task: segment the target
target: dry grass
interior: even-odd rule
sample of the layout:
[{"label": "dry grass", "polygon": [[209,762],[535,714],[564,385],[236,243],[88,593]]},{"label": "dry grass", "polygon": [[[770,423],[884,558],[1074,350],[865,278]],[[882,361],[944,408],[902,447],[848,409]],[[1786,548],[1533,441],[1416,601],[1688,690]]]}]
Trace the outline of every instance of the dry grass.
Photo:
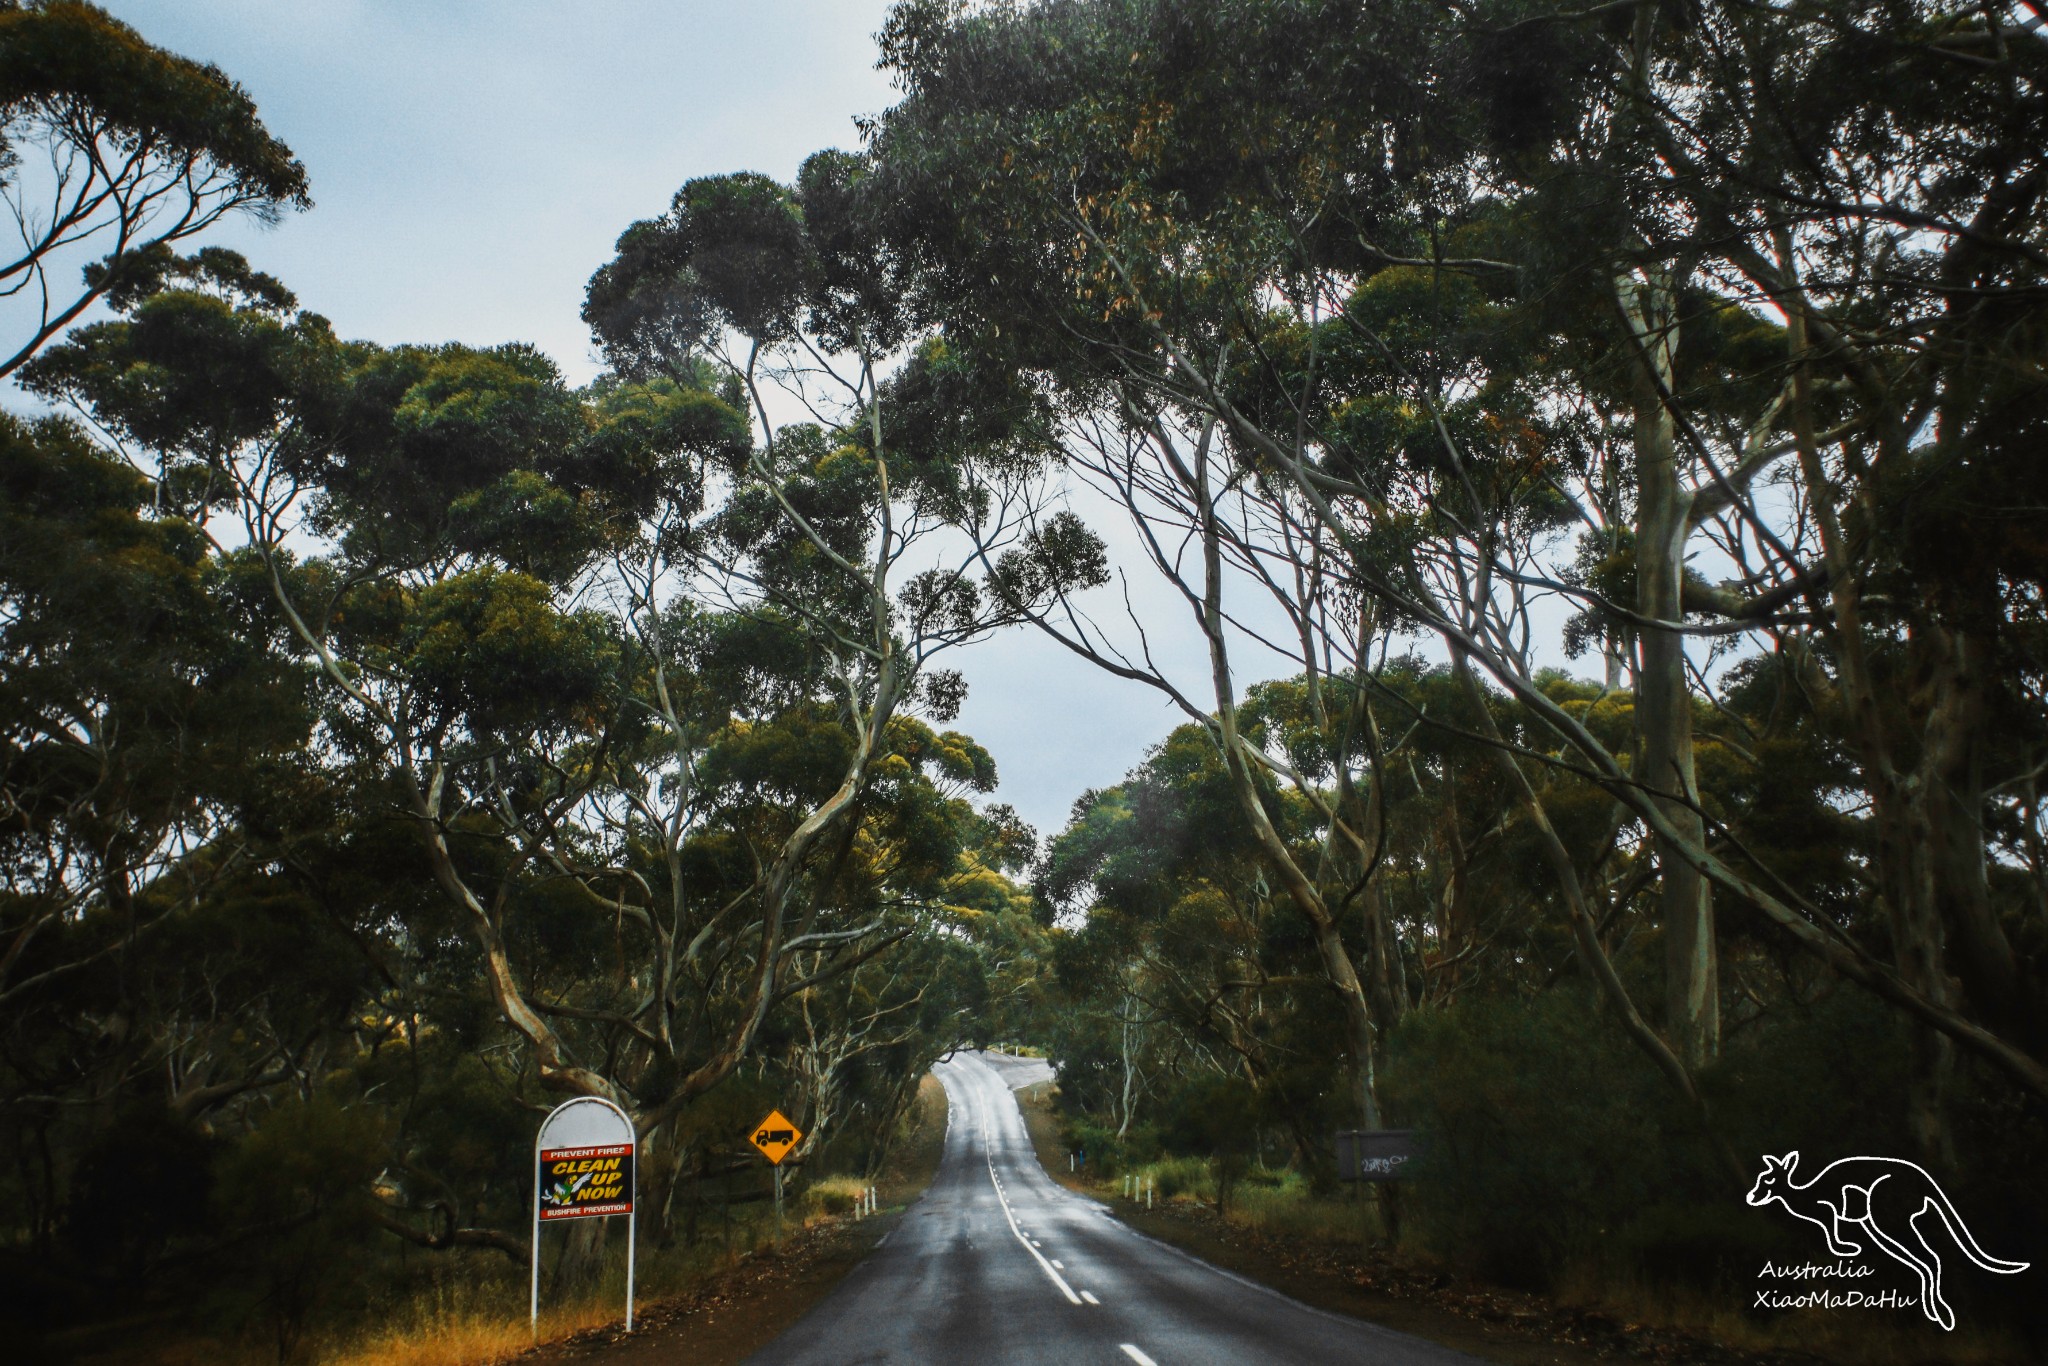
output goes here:
[{"label": "dry grass", "polygon": [[1679,1330],[1738,1350],[1760,1353],[1802,1353],[1828,1361],[1866,1366],[1920,1366],[1933,1360],[1960,1366],[2008,1366],[2033,1359],[2019,1341],[1965,1322],[1952,1332],[1940,1331],[1912,1314],[1784,1313],[1761,1320],[1744,1313],[1736,1295],[1714,1294],[1616,1277],[1612,1270],[1576,1265],[1562,1273],[1557,1298],[1564,1303],[1595,1308],[1627,1321],[1651,1323]]},{"label": "dry grass", "polygon": [[[529,1324],[527,1276],[494,1263],[492,1270],[449,1279],[388,1308],[376,1322],[351,1335],[322,1344],[309,1355],[320,1366],[479,1366],[508,1360],[534,1345],[536,1337]],[[764,1208],[735,1221],[729,1240],[658,1254],[643,1246],[636,1274],[635,1300],[642,1308],[657,1298],[681,1293],[808,1226],[818,1215],[791,1217],[779,1231],[771,1213]],[[567,1299],[549,1297],[544,1275],[538,1341],[546,1343],[621,1320],[625,1297],[623,1257],[614,1255],[595,1284]]]},{"label": "dry grass", "polygon": [[[496,1263],[392,1306],[379,1323],[311,1354],[319,1366],[484,1366],[510,1360],[532,1347],[525,1275]],[[846,1214],[869,1183],[855,1176],[836,1176],[812,1182],[779,1231],[771,1211],[762,1206],[737,1217],[726,1240],[701,1242],[696,1248],[652,1256],[643,1246],[635,1300],[644,1307],[656,1299],[684,1294],[807,1227]],[[943,1146],[947,1105],[942,1087],[928,1075],[922,1083],[899,1149],[878,1184],[884,1204],[913,1199],[930,1181]],[[568,1302],[550,1304],[544,1288],[538,1340],[549,1343],[616,1322],[621,1317],[624,1294],[623,1262],[609,1266],[598,1284]]]},{"label": "dry grass", "polygon": [[[504,1361],[533,1346],[537,1338],[528,1322],[525,1283],[514,1285],[498,1282],[450,1284],[420,1295],[397,1307],[383,1321],[347,1340],[329,1344],[313,1357],[322,1366],[467,1366]],[[618,1320],[623,1312],[624,1290],[622,1269],[588,1292],[566,1302],[542,1306],[537,1340],[545,1342]],[[636,1299],[647,1298],[644,1289],[636,1285]]]},{"label": "dry grass", "polygon": [[846,1175],[825,1178],[812,1183],[803,1193],[806,1209],[829,1215],[842,1215],[852,1212],[872,1183],[858,1176]]},{"label": "dry grass", "polygon": [[[1369,1244],[1382,1240],[1379,1212],[1371,1192],[1347,1190],[1333,1198],[1314,1195],[1298,1173],[1257,1171],[1231,1185],[1224,1202],[1224,1219],[1230,1225],[1278,1238],[1304,1239],[1327,1244]],[[1159,1200],[1217,1206],[1217,1189],[1212,1165],[1201,1158],[1167,1158],[1133,1169],[1140,1188],[1149,1180]],[[1090,1184],[1091,1192],[1119,1201],[1125,1188],[1123,1176]]]},{"label": "dry grass", "polygon": [[[1857,1366],[1914,1366],[1932,1360],[1975,1366],[2026,1361],[2026,1351],[2011,1339],[1964,1325],[1953,1333],[1938,1333],[1915,1320],[1884,1315],[1786,1314],[1762,1320],[1744,1313],[1740,1297],[1729,1292],[1711,1293],[1615,1277],[1611,1267],[1567,1267],[1551,1300],[1558,1305],[1598,1312],[1626,1323],[1654,1325],[1742,1351],[1764,1354],[1798,1353]],[[1314,1196],[1300,1180],[1290,1177],[1275,1185],[1240,1183],[1229,1194],[1224,1222],[1285,1245],[1359,1248],[1381,1241],[1378,1211],[1368,1192],[1347,1192],[1333,1200]],[[1212,1181],[1194,1184],[1179,1199],[1215,1207]]]},{"label": "dry grass", "polygon": [[[452,1366],[507,1361],[534,1344],[526,1322],[515,1320],[501,1304],[462,1309],[450,1307],[439,1312],[417,1312],[409,1322],[389,1324],[357,1341],[318,1358],[326,1366]],[[610,1322],[619,1316],[619,1304],[592,1299],[542,1315],[539,1338],[546,1341]]]},{"label": "dry grass", "polygon": [[1376,1243],[1382,1238],[1379,1214],[1370,1192],[1348,1191],[1333,1199],[1312,1197],[1302,1181],[1291,1177],[1277,1187],[1245,1183],[1233,1187],[1228,1196],[1225,1217],[1229,1223],[1279,1237],[1303,1239],[1332,1244]]},{"label": "dry grass", "polygon": [[[1176,1158],[1136,1169],[1138,1177],[1155,1179],[1163,1208],[1159,1216],[1147,1216],[1122,1197],[1122,1178],[1100,1181],[1067,1175],[1050,1083],[1020,1090],[1030,1132],[1042,1162],[1057,1181],[1103,1200],[1154,1235],[1309,1302],[1383,1322],[1504,1361],[1591,1362],[1594,1349],[1551,1344],[1542,1348],[1475,1322],[1453,1306],[1432,1322],[1408,1321],[1402,1315],[1423,1315],[1434,1302],[1426,1285],[1366,1304],[1354,1299],[1360,1266],[1389,1264],[1427,1273],[1432,1267],[1412,1255],[1373,1250],[1382,1240],[1377,1206],[1370,1191],[1349,1190],[1333,1198],[1316,1197],[1297,1176],[1255,1178],[1235,1184],[1228,1195],[1225,1224],[1253,1235],[1256,1241],[1214,1236],[1213,1213],[1189,1219],[1169,1217],[1167,1209],[1193,1215],[1196,1205],[1214,1211],[1214,1180],[1206,1164]],[[1561,1323],[1587,1311],[1626,1325],[1650,1325],[1737,1351],[1764,1355],[1792,1354],[1852,1366],[1917,1366],[1936,1361],[1964,1366],[2007,1366],[2032,1360],[2024,1346],[2008,1338],[1964,1325],[1952,1334],[1923,1329],[1919,1321],[1843,1314],[1781,1315],[1765,1321],[1750,1317],[1734,1294],[1711,1296],[1616,1278],[1612,1268],[1590,1264],[1562,1269],[1555,1294],[1539,1299]],[[1347,1269],[1318,1283],[1305,1267],[1320,1260],[1313,1250],[1325,1249]]]}]

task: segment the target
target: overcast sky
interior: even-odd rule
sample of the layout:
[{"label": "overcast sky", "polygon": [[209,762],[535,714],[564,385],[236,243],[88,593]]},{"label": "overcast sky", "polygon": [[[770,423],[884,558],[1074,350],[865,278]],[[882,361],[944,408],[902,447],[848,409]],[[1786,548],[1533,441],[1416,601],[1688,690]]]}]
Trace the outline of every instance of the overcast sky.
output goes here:
[{"label": "overcast sky", "polygon": [[[578,313],[585,283],[629,222],[659,213],[688,178],[750,169],[787,181],[812,151],[857,145],[854,117],[886,108],[893,92],[875,65],[873,36],[888,8],[886,0],[668,0],[99,0],[153,43],[219,66],[252,93],[269,128],[293,148],[309,170],[315,207],[270,230],[238,225],[207,239],[235,247],[284,281],[343,335],[389,343],[532,341],[580,383],[598,370]],[[1108,678],[1039,638],[1019,631],[957,655],[972,690],[958,723],[996,756],[1005,800],[1048,836],[1083,789],[1115,784],[1178,719],[1149,690]],[[1141,576],[1133,594],[1159,648],[1201,687],[1200,659],[1177,605]]]}]

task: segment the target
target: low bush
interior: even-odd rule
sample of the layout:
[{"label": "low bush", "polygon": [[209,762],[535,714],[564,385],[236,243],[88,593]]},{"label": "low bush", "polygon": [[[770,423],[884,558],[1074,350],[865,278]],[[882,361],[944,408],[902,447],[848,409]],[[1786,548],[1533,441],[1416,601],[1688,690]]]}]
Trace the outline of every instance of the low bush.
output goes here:
[{"label": "low bush", "polygon": [[1201,1157],[1182,1156],[1165,1158],[1146,1167],[1143,1174],[1153,1180],[1159,1197],[1170,1199],[1184,1194],[1213,1199],[1214,1177],[1209,1160]]},{"label": "low bush", "polygon": [[1098,1123],[1081,1114],[1067,1114],[1061,1124],[1062,1141],[1068,1153],[1085,1154],[1085,1168],[1096,1179],[1106,1180],[1118,1178],[1134,1168],[1158,1158],[1161,1148],[1156,1130],[1150,1126],[1135,1126],[1121,1135],[1108,1125]]},{"label": "low bush", "polygon": [[812,1183],[805,1189],[803,1197],[806,1210],[827,1215],[842,1215],[852,1212],[870,1184],[858,1176],[842,1175],[823,1178]]},{"label": "low bush", "polygon": [[[1412,1015],[1394,1036],[1381,1094],[1394,1121],[1420,1130],[1421,1150],[1404,1185],[1404,1234],[1425,1252],[1505,1285],[1677,1304],[1743,1306],[1766,1260],[1805,1262],[1823,1250],[1811,1225],[1744,1204],[1749,1178],[1730,1171],[1693,1112],[1589,995],[1560,988],[1525,1001],[1469,1000]],[[1716,1134],[1741,1164],[1760,1164],[1764,1153],[1803,1152],[1808,1175],[1837,1158],[1862,1153],[1910,1156],[1915,1150],[1902,1122],[1907,1038],[1889,1013],[1862,993],[1844,990],[1812,1003],[1787,1006],[1727,1034],[1721,1059],[1699,1075]],[[2009,1093],[1960,1065],[1953,1105],[1958,1162],[1943,1184],[1985,1242],[2023,1249],[2048,1216],[2048,1147],[2042,1126],[1996,1109],[1987,1096]],[[2002,1323],[2039,1336],[2048,1314],[2010,1278],[1965,1277],[1947,1292],[1988,1330]]]}]

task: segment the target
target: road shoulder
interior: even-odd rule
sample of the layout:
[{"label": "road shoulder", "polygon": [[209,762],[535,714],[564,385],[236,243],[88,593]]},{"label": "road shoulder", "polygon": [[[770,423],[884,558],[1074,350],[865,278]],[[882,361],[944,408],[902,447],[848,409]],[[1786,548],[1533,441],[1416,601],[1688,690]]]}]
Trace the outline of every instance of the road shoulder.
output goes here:
[{"label": "road shoulder", "polygon": [[558,1363],[600,1361],[606,1366],[670,1366],[680,1360],[695,1366],[735,1366],[774,1339],[829,1294],[887,1236],[932,1181],[943,1153],[948,1111],[943,1088],[928,1074],[920,1086],[919,1125],[876,1182],[883,1212],[863,1220],[844,1215],[821,1220],[715,1274],[689,1292],[644,1304],[636,1314],[635,1331],[629,1335],[615,1322],[542,1345],[514,1358],[521,1366],[554,1366]]},{"label": "road shoulder", "polygon": [[1479,1286],[1395,1260],[1382,1251],[1333,1245],[1281,1245],[1279,1241],[1220,1219],[1210,1206],[1178,1202],[1147,1210],[1065,1170],[1065,1154],[1048,1084],[1021,1087],[1017,1094],[1040,1163],[1059,1184],[1106,1205],[1117,1219],[1143,1234],[1210,1265],[1276,1291],[1306,1305],[1418,1337],[1505,1366],[1611,1366],[1618,1358],[1697,1366],[1794,1366],[1817,1358],[1741,1352],[1686,1335],[1623,1323],[1608,1316],[1560,1306],[1537,1296]]}]

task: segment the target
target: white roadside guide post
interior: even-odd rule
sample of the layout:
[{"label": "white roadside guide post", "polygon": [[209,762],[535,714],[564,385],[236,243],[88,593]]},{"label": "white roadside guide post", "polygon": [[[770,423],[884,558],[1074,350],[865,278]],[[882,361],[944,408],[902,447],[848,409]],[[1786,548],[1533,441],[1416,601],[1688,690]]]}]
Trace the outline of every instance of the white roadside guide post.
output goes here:
[{"label": "white roadside guide post", "polygon": [[632,1331],[636,1245],[636,1137],[632,1121],[613,1102],[595,1097],[578,1097],[562,1103],[543,1121],[535,1142],[534,1208],[531,1247],[530,1318],[535,1342],[538,1336],[539,1235],[543,1221],[624,1215],[628,1218],[628,1253],[625,1330]]}]

